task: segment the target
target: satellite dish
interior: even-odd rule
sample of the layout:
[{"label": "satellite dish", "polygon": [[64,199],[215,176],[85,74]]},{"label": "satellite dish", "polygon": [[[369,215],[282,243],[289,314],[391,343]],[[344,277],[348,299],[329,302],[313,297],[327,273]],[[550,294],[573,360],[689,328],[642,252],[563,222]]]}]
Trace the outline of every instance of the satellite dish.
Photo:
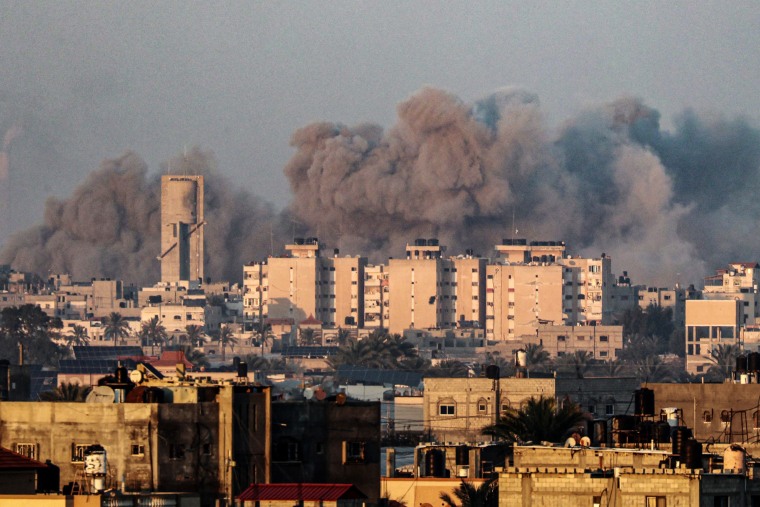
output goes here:
[{"label": "satellite dish", "polygon": [[314,397],[315,392],[313,391],[315,390],[310,387],[308,387],[303,391],[303,395],[305,399],[310,400]]},{"label": "satellite dish", "polygon": [[115,395],[113,389],[107,386],[95,386],[91,391],[86,398],[85,402],[92,403],[114,403],[115,399]]},{"label": "satellite dish", "polygon": [[583,447],[590,447],[591,445],[591,439],[587,436],[583,436],[580,441],[580,445]]},{"label": "satellite dish", "polygon": [[319,388],[315,391],[315,397],[318,401],[322,401],[326,398],[327,394],[326,393],[323,389]]},{"label": "satellite dish", "polygon": [[577,444],[576,438],[570,437],[565,441],[564,447],[575,447]]},{"label": "satellite dish", "polygon": [[143,381],[144,377],[142,372],[138,370],[133,370],[129,375],[130,380],[134,383],[137,384],[141,383]]}]

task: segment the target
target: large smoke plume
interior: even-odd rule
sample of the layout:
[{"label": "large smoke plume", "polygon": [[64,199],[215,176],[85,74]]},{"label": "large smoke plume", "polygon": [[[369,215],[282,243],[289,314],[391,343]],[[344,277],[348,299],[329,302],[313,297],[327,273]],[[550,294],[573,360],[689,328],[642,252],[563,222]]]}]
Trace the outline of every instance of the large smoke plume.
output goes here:
[{"label": "large smoke plume", "polygon": [[[212,156],[198,150],[170,161],[172,172],[206,173],[207,273],[215,279],[240,279],[244,262],[263,259],[273,246],[278,249],[297,223],[302,233],[318,236],[323,244],[380,261],[403,254],[404,244],[418,237],[438,237],[453,255],[470,248],[487,257],[502,238],[517,237],[566,240],[571,254],[612,256],[615,272],[627,270],[635,283],[666,284],[697,282],[709,271],[734,261],[756,260],[760,244],[755,228],[760,214],[760,202],[754,196],[760,177],[760,130],[743,119],[704,118],[689,110],[677,118],[672,132],[661,129],[659,113],[635,98],[626,98],[583,112],[554,131],[546,127],[537,97],[522,90],[503,90],[471,105],[443,91],[427,87],[398,105],[398,122],[385,132],[380,126],[366,124],[353,127],[323,122],[301,128],[291,138],[296,152],[285,168],[293,193],[291,204],[282,215],[233,186],[215,170]],[[77,278],[111,276],[146,284],[158,279],[159,212],[158,177],[149,177],[144,163],[136,154],[104,162],[69,199],[47,202],[44,224],[17,235],[0,258],[18,269],[40,272],[70,272]]]},{"label": "large smoke plume", "polygon": [[520,238],[565,240],[575,254],[599,256],[602,252],[612,256],[615,271],[628,270],[635,282],[670,285],[677,281],[698,283],[705,272],[735,261],[756,260],[760,239],[754,232],[760,213],[760,203],[752,197],[757,187],[760,164],[760,132],[742,119],[700,118],[692,112],[683,113],[672,133],[661,130],[658,112],[629,97],[580,114],[552,134],[544,124],[536,97],[523,91],[503,90],[471,106],[440,90],[425,88],[398,106],[398,123],[385,133],[377,126],[348,127],[329,123],[314,124],[296,132],[291,141],[297,152],[285,169],[294,193],[292,211],[322,238],[357,251],[378,253],[380,257],[401,253],[404,243],[416,237],[439,237],[456,254],[469,247],[486,256],[501,239],[514,236],[513,223]]},{"label": "large smoke plume", "polygon": [[[37,272],[42,275],[53,273],[70,273],[76,280],[85,280],[91,277],[112,277],[141,284],[152,284],[159,279],[160,266],[157,258],[160,248],[160,176],[148,176],[146,163],[135,153],[128,153],[119,158],[106,161],[66,200],[49,199],[46,204],[44,224],[16,235],[3,253],[2,260],[18,270]],[[281,229],[271,208],[230,183],[216,171],[212,154],[195,149],[185,155],[176,157],[167,164],[175,174],[206,174],[205,215],[208,225],[205,231],[206,273],[213,280],[237,280],[241,278],[243,264],[266,254],[271,247],[270,234],[275,233],[274,241],[281,242],[282,238],[275,229]]]}]

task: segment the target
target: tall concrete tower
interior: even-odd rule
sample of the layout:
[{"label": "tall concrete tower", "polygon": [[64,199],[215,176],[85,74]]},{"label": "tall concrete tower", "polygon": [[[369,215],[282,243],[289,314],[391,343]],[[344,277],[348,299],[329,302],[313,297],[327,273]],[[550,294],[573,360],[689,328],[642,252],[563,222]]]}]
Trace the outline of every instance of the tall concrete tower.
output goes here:
[{"label": "tall concrete tower", "polygon": [[161,282],[175,282],[189,280],[202,280],[204,276],[204,238],[203,229],[205,224],[204,217],[204,176],[190,175],[163,175],[161,183],[161,253],[159,257],[161,264]]}]

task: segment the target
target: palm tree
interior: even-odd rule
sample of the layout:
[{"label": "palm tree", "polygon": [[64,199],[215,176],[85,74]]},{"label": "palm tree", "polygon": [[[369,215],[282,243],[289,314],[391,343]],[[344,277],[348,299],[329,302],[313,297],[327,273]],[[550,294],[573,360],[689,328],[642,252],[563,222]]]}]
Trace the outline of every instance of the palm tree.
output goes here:
[{"label": "palm tree", "polygon": [[586,351],[576,351],[572,354],[570,354],[559,357],[556,362],[558,369],[564,371],[568,370],[573,371],[577,379],[582,379],[590,367],[593,359],[593,353]]},{"label": "palm tree", "polygon": [[350,332],[348,329],[338,328],[337,337],[337,341],[339,346],[346,346],[351,336]]},{"label": "palm tree", "polygon": [[199,350],[194,348],[190,345],[182,345],[177,349],[184,353],[185,358],[193,364],[193,371],[199,371],[203,368],[207,368],[211,366],[205,354]]},{"label": "palm tree", "polygon": [[495,354],[490,352],[486,352],[484,365],[486,366],[491,365],[498,366],[500,375],[502,377],[509,377],[514,375],[516,369],[514,360],[508,359],[498,353]]},{"label": "palm tree", "polygon": [[469,371],[469,367],[460,361],[454,360],[444,360],[437,365],[430,368],[425,372],[425,376],[444,378],[464,378],[468,377]]},{"label": "palm tree", "polygon": [[115,346],[120,341],[126,341],[130,334],[130,330],[128,321],[122,317],[122,315],[116,312],[112,312],[109,316],[104,319],[104,324],[105,328],[104,333],[105,338],[113,341]]},{"label": "palm tree", "polygon": [[86,387],[79,384],[63,383],[51,391],[40,392],[39,396],[41,401],[56,401],[79,402],[84,402],[92,387]]},{"label": "palm tree", "polygon": [[678,379],[672,367],[664,362],[658,355],[651,355],[643,360],[634,362],[636,375],[641,383],[654,382],[672,382]]},{"label": "palm tree", "polygon": [[234,347],[238,342],[237,338],[235,338],[232,329],[228,326],[224,325],[220,327],[218,335],[218,339],[222,352],[222,361],[225,362],[226,347],[229,346],[232,351],[234,351]]},{"label": "palm tree", "polygon": [[316,330],[312,328],[305,328],[300,330],[299,336],[300,338],[300,346],[312,346],[317,345],[317,337]]},{"label": "palm tree", "polygon": [[198,347],[202,346],[203,338],[203,327],[196,325],[187,325],[185,329],[187,342],[190,347]]},{"label": "palm tree", "polygon": [[441,493],[439,497],[449,507],[497,507],[498,503],[498,483],[495,477],[476,487],[472,483],[462,480],[460,485],[454,490],[454,494],[461,503],[457,504],[453,498],[447,493]]},{"label": "palm tree", "polygon": [[67,343],[70,347],[87,345],[89,341],[87,330],[82,326],[78,325],[74,325],[71,334],[66,335],[66,339]]},{"label": "palm tree", "polygon": [[343,365],[363,366],[369,368],[376,368],[397,369],[418,357],[416,347],[397,334],[392,335],[381,331],[376,331],[361,340],[350,339],[345,347],[340,347],[335,355],[331,356],[328,362],[333,368]]},{"label": "palm tree", "polygon": [[535,344],[529,344],[524,347],[526,355],[526,366],[528,373],[536,367],[539,369],[545,365],[549,360],[549,353],[544,349],[543,345]]},{"label": "palm tree", "polygon": [[142,323],[140,334],[146,345],[163,347],[166,343],[168,336],[166,329],[161,323],[158,316],[155,316],[148,321]]},{"label": "palm tree", "polygon": [[510,409],[498,419],[496,423],[483,429],[483,434],[492,436],[499,440],[510,442],[560,442],[585,419],[582,411],[578,405],[567,402],[558,408],[553,398],[541,396],[530,398],[520,410]]},{"label": "palm tree", "polygon": [[735,367],[736,359],[741,353],[741,348],[737,345],[717,345],[712,348],[710,352],[710,361],[714,363],[708,370],[708,374],[712,377],[716,377],[716,379],[724,380],[730,377],[732,372]]}]

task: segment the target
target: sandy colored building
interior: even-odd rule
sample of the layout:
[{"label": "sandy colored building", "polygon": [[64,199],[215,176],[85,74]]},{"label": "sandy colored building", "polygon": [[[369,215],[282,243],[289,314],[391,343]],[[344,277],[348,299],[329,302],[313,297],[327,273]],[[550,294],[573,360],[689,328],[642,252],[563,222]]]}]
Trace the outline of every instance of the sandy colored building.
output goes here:
[{"label": "sandy colored building", "polygon": [[385,328],[390,318],[389,311],[389,289],[388,270],[387,266],[381,264],[379,265],[365,265],[364,293],[364,328],[373,330]]},{"label": "sandy colored building", "polygon": [[732,263],[725,269],[717,270],[715,275],[705,278],[702,298],[712,300],[728,299],[742,301],[743,315],[742,325],[754,325],[760,315],[760,296],[757,291],[760,283],[760,265],[754,262],[748,263]]},{"label": "sandy colored building", "polygon": [[456,321],[459,327],[470,327],[485,328],[486,306],[486,273],[487,259],[466,255],[452,258],[456,275],[455,306]]},{"label": "sandy colored building", "polygon": [[161,282],[176,282],[182,280],[204,280],[204,177],[197,175],[163,175],[161,179],[161,249],[159,255],[161,266]]},{"label": "sandy colored building", "polygon": [[555,264],[550,265],[512,264],[499,264],[486,266],[486,339],[495,341],[514,340],[523,335],[535,335],[540,324],[551,323],[561,324],[565,322],[565,316],[563,312],[563,304],[565,300],[565,287],[563,281],[563,267]]},{"label": "sandy colored building", "polygon": [[577,352],[586,352],[591,354],[594,360],[609,361],[615,360],[623,348],[623,326],[563,326],[543,325],[538,327],[537,336],[525,336],[522,340],[525,345],[531,343],[543,346],[544,350],[548,352],[552,359],[564,355],[571,355]]},{"label": "sandy colored building", "polygon": [[714,363],[711,359],[711,349],[717,345],[735,345],[740,343],[740,331],[743,321],[743,306],[741,301],[731,299],[729,300],[688,300],[685,307],[686,359],[686,371],[692,374],[705,373]]},{"label": "sandy colored building", "polygon": [[400,333],[409,328],[443,328],[456,326],[456,269],[453,260],[442,258],[446,247],[440,245],[436,239],[419,239],[410,245],[406,245],[406,259],[390,259],[388,267],[389,277],[389,319],[388,328],[391,333]]}]

